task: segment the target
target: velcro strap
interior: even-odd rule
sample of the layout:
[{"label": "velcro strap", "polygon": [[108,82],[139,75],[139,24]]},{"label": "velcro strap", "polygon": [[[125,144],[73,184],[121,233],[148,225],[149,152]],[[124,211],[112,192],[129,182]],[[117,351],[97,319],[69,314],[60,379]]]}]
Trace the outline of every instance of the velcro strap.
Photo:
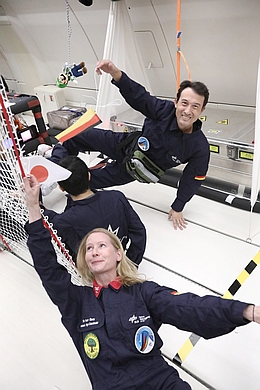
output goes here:
[{"label": "velcro strap", "polygon": [[141,132],[139,131],[135,131],[130,134],[124,139],[116,146],[116,150],[120,150],[127,145],[129,145],[131,142],[136,140],[141,134]]}]

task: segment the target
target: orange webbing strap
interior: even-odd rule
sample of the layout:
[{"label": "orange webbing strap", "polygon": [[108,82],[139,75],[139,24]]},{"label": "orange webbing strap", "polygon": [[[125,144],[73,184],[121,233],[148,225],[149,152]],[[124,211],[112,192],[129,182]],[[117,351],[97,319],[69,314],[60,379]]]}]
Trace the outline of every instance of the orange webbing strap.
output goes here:
[{"label": "orange webbing strap", "polygon": [[176,71],[177,75],[176,86],[176,91],[178,91],[180,84],[180,37],[181,33],[180,29],[181,25],[181,0],[177,0],[176,7],[176,44],[177,48],[176,61]]},{"label": "orange webbing strap", "polygon": [[184,55],[183,54],[180,49],[180,45],[181,27],[181,0],[177,0],[176,17],[176,46],[177,50],[176,59],[176,73],[177,77],[176,84],[176,92],[177,92],[180,86],[180,64],[181,56],[184,62],[188,73],[188,77],[190,81],[192,80],[190,70],[187,62]]}]

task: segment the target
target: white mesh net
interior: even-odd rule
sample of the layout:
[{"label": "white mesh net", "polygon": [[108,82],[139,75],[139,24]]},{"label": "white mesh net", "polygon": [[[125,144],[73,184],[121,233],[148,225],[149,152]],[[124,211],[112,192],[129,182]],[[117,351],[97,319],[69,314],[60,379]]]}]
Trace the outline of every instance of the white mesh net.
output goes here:
[{"label": "white mesh net", "polygon": [[[22,178],[24,174],[23,168],[20,159],[22,152],[18,139],[13,115],[10,108],[1,77],[0,78],[0,247],[11,252],[31,264],[33,264],[27,245],[27,234],[24,228],[25,223],[28,219],[28,214],[25,202],[25,196],[22,187]],[[53,244],[57,254],[58,262],[64,265],[68,270],[72,276],[72,281],[76,284],[81,284],[81,279],[70,256],[51,225],[45,219],[45,224],[51,232]]]}]

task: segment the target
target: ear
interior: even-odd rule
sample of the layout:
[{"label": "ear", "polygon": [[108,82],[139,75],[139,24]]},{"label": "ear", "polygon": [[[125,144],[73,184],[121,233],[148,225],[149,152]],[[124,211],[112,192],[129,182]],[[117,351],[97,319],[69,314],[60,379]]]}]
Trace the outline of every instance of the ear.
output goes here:
[{"label": "ear", "polygon": [[177,101],[176,97],[175,99],[174,97],[174,104],[176,108]]},{"label": "ear", "polygon": [[59,189],[63,192],[65,192],[64,188],[59,185],[61,184],[58,184]]},{"label": "ear", "polygon": [[122,259],[122,252],[119,248],[117,251],[117,262],[120,262]]},{"label": "ear", "polygon": [[91,173],[89,171],[88,173],[88,178],[89,182],[91,178]]}]

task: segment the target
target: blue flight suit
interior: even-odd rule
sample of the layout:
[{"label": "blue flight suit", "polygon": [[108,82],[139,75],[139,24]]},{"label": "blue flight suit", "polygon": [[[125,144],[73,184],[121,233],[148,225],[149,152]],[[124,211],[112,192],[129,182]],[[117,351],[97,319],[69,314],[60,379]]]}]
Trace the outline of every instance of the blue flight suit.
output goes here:
[{"label": "blue flight suit", "polygon": [[[119,88],[120,92],[128,104],[134,109],[142,113],[145,118],[140,136],[145,137],[147,141],[148,149],[142,152],[164,171],[182,164],[186,164],[179,185],[176,198],[170,206],[177,212],[182,211],[185,205],[197,191],[206,175],[210,156],[209,144],[201,129],[202,123],[198,119],[193,125],[193,131],[190,135],[183,133],[178,127],[175,112],[174,102],[157,98],[153,96],[141,85],[131,79],[123,72],[119,83],[112,80],[113,84]],[[58,162],[62,154],[76,155],[81,151],[99,151],[116,161],[102,169],[93,170],[90,184],[92,188],[104,188],[110,186],[125,184],[135,180],[126,171],[124,160],[129,151],[130,144],[118,149],[120,142],[130,137],[132,133],[123,133],[100,129],[92,128],[68,140],[63,143],[63,153],[61,145],[55,145],[56,155],[52,160]]]},{"label": "blue flight suit", "polygon": [[145,250],[146,242],[146,231],[144,226],[138,215],[132,207],[122,192],[118,191],[113,190],[109,191],[93,191],[94,194],[84,199],[73,201],[69,194],[67,197],[67,204],[63,212],[59,214],[53,210],[49,210],[44,207],[44,215],[48,216],[48,221],[52,223],[58,234],[62,239],[62,241],[70,251],[73,258],[75,261],[78,248],[81,241],[87,233],[95,228],[101,227],[109,230],[116,234],[120,240],[124,249],[126,249],[126,254],[135,264],[140,264]]},{"label": "blue flight suit", "polygon": [[178,373],[173,367],[168,365],[161,354],[162,341],[158,333],[159,328],[163,323],[170,324],[180,329],[194,333],[207,339],[222,335],[250,322],[243,318],[243,311],[248,304],[235,300],[229,300],[213,296],[200,297],[192,293],[178,294],[172,289],[150,281],[135,284],[128,287],[120,285],[117,281],[113,281],[107,288],[103,288],[97,292],[94,287],[80,286],[73,284],[67,270],[56,261],[56,254],[52,245],[48,229],[44,228],[41,219],[26,225],[26,229],[29,234],[28,244],[34,263],[35,268],[41,279],[44,287],[52,301],[60,310],[63,324],[69,333],[77,349],[92,384],[94,390],[141,390],[191,390],[190,386],[179,378]]}]

